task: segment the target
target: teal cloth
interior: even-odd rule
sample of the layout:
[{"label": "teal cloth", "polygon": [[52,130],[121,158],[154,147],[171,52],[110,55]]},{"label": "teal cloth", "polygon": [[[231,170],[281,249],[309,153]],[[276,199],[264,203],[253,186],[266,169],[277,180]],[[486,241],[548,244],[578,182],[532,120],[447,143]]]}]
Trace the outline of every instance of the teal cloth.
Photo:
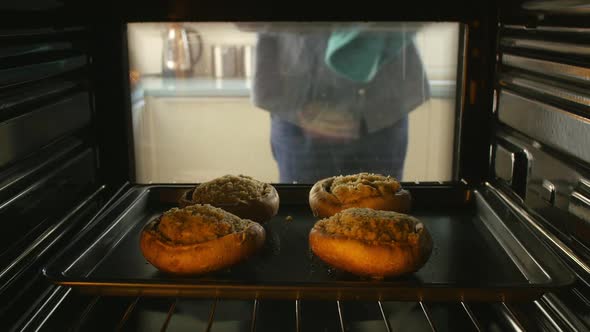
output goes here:
[{"label": "teal cloth", "polygon": [[370,32],[359,29],[347,29],[333,32],[328,41],[324,60],[327,66],[337,73],[351,80],[364,83],[370,82],[376,75],[381,65],[393,58],[397,57],[407,42],[412,38],[411,34],[402,32]]}]

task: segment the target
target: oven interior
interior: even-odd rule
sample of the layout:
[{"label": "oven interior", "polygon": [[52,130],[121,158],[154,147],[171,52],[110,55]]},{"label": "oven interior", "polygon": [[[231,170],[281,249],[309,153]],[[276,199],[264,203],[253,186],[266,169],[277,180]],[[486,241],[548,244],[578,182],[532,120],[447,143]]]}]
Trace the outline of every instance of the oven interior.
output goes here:
[{"label": "oven interior", "polygon": [[[590,46],[586,4],[574,1],[487,2],[481,7],[456,1],[446,4],[404,5],[404,11],[362,10],[335,13],[292,8],[274,12],[267,7],[205,8],[189,2],[136,3],[81,6],[72,2],[40,2],[33,10],[23,5],[0,5],[7,26],[1,29],[0,66],[0,216],[5,225],[0,248],[0,323],[5,330],[95,330],[318,331],[471,330],[502,331],[506,330],[581,331],[590,329],[590,175],[588,87]],[[303,240],[313,220],[305,205],[310,183],[276,183],[283,200],[282,211],[268,226],[275,240],[256,263],[257,274],[247,266],[209,278],[176,281],[154,278],[153,269],[134,258],[138,251],[129,235],[151,216],[172,206],[180,193],[195,182],[241,169],[209,166],[192,173],[189,158],[166,173],[157,158],[168,158],[179,151],[140,146],[151,139],[162,143],[162,131],[140,131],[134,109],[149,102],[162,102],[152,95],[137,96],[134,83],[137,78],[130,30],[142,24],[197,22],[213,27],[227,22],[345,22],[366,20],[381,22],[456,22],[453,70],[446,71],[454,89],[446,91],[454,110],[447,122],[451,131],[444,155],[444,173],[407,173],[403,183],[415,196],[416,212],[436,232],[440,251],[417,279],[385,280],[381,285],[313,267]],[[214,84],[251,76],[252,68],[235,58],[252,51],[214,45],[202,49],[212,63],[193,68]],[[186,73],[168,69],[160,51],[153,51],[163,75],[176,76],[171,85],[158,90],[178,91]],[[279,182],[277,174],[264,171],[265,181]],[[297,226],[284,222],[286,215],[293,215]]]}]

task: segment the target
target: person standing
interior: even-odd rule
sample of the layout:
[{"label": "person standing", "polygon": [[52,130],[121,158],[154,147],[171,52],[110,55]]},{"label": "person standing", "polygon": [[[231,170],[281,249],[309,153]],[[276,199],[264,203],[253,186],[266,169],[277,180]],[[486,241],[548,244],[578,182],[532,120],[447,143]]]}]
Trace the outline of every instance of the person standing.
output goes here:
[{"label": "person standing", "polygon": [[407,30],[405,26],[345,25],[300,25],[289,28],[275,28],[258,29],[252,98],[254,105],[271,113],[271,149],[279,169],[280,183],[313,183],[325,177],[363,172],[379,173],[401,179],[408,145],[408,114],[428,99],[430,92],[422,61],[413,40],[415,30]]}]

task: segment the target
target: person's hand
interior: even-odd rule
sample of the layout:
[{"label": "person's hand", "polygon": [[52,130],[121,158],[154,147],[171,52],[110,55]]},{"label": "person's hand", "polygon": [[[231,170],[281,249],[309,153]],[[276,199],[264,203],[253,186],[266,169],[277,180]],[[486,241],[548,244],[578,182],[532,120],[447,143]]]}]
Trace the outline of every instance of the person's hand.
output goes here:
[{"label": "person's hand", "polygon": [[312,103],[307,105],[303,111],[298,113],[299,126],[303,131],[306,136],[327,141],[340,142],[347,142],[358,138],[360,129],[360,121],[350,112],[345,109],[325,104]]}]

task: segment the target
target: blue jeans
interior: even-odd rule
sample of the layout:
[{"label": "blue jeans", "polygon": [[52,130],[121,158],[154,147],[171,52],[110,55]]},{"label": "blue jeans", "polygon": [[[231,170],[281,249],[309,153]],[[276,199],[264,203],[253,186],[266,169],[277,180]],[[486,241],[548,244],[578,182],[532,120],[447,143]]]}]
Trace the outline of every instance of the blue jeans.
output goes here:
[{"label": "blue jeans", "polygon": [[367,133],[366,126],[362,124],[360,138],[352,141],[342,142],[327,141],[313,137],[308,136],[297,126],[273,116],[271,120],[271,146],[273,155],[278,164],[280,183],[313,183],[320,179],[336,175],[344,175],[364,172],[379,173],[401,179],[403,175],[403,167],[407,149],[408,137],[408,120],[407,116],[392,126],[373,133]]}]

